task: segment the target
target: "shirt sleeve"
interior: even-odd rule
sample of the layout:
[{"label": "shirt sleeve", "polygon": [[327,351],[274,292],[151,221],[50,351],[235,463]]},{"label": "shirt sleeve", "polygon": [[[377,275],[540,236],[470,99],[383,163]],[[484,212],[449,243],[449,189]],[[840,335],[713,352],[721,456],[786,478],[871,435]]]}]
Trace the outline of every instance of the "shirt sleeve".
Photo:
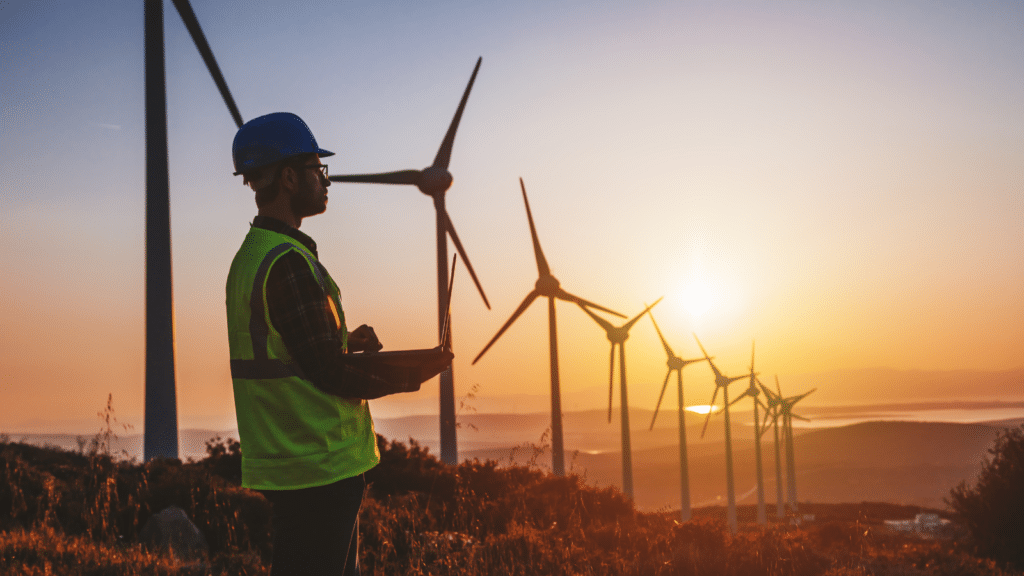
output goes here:
[{"label": "shirt sleeve", "polygon": [[346,353],[342,347],[342,338],[327,296],[303,256],[296,251],[289,251],[276,260],[268,272],[267,285],[267,301],[271,323],[281,336],[287,349],[307,379],[323,392],[347,398],[372,399],[407,390],[405,386],[396,385],[353,368],[345,362]]}]

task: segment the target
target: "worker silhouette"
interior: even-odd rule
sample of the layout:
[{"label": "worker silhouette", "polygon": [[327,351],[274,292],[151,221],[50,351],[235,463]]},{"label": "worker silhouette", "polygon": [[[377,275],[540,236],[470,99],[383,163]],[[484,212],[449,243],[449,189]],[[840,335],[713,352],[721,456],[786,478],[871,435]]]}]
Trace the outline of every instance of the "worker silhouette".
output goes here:
[{"label": "worker silhouette", "polygon": [[242,485],[260,491],[272,504],[273,547],[272,576],[358,575],[358,514],[366,485],[362,474],[380,462],[368,399],[418,389],[420,381],[382,377],[352,364],[349,359],[382,349],[374,330],[364,324],[349,333],[338,287],[318,258],[316,242],[298,229],[303,219],[325,212],[328,204],[328,167],[321,160],[334,154],[319,147],[307,125],[296,114],[275,113],[251,120],[239,129],[232,144],[235,170],[254,191],[258,212],[231,265],[227,283],[227,310],[233,386],[242,456]]}]

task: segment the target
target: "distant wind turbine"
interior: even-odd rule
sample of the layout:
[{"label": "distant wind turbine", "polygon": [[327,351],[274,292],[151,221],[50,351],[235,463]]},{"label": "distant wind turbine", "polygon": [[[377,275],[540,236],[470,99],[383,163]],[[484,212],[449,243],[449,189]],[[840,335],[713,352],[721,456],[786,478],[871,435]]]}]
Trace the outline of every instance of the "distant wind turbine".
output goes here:
[{"label": "distant wind turbine", "polygon": [[609,422],[611,422],[614,367],[616,345],[619,349],[621,422],[623,485],[623,491],[631,500],[634,498],[628,401],[624,345],[629,336],[629,330],[663,298],[660,298],[640,313],[623,325],[618,328],[580,304],[581,308],[604,329],[611,346],[609,376]]},{"label": "distant wind turbine", "polygon": [[650,430],[653,430],[656,418],[670,378],[673,372],[677,373],[680,466],[681,472],[681,518],[683,522],[690,520],[692,515],[689,483],[688,462],[688,455],[686,435],[685,411],[682,370],[687,366],[694,363],[705,361],[705,358],[687,360],[675,355],[662,334],[651,312],[649,315],[666,352],[668,369],[658,401],[651,421]]},{"label": "distant wind turbine", "polygon": [[776,515],[779,520],[785,518],[785,508],[783,490],[783,483],[781,453],[781,445],[779,429],[779,420],[782,415],[780,408],[783,401],[777,375],[775,377],[778,394],[765,387],[758,379],[758,383],[765,395],[767,408],[766,412],[765,425],[767,430],[769,416],[774,432],[774,447],[776,482]]},{"label": "distant wind turbine", "polygon": [[[445,299],[448,272],[447,265],[447,237],[450,236],[486,306],[490,310],[490,305],[446,210],[445,196],[454,179],[448,169],[455,137],[466,104],[482,61],[479,57],[455,114],[432,165],[420,170],[405,170],[375,174],[343,175],[329,176],[332,182],[346,182],[416,185],[422,193],[433,198],[436,214],[438,329],[440,334],[445,321],[448,304]],[[455,465],[458,458],[455,415],[454,384],[452,369],[450,365],[440,376],[440,422],[441,458],[444,463]]]},{"label": "distant wind turbine", "polygon": [[[723,375],[712,361],[695,334],[695,339],[714,373],[716,388],[709,406],[713,408],[719,389],[723,391],[723,404],[725,423],[725,445],[728,507],[727,518],[730,531],[735,534],[738,528],[737,523],[736,503],[734,483],[733,460],[731,438],[728,392],[728,385],[747,376],[728,377]],[[705,434],[713,409],[708,412],[701,435],[702,438]]]},{"label": "distant wind turbine", "polygon": [[796,476],[794,450],[792,419],[796,418],[807,421],[807,419],[792,412],[792,409],[795,404],[815,391],[816,388],[799,395],[783,399],[779,406],[779,409],[784,420],[784,429],[786,444],[786,454],[788,499],[791,509],[794,513],[798,511],[798,505],[795,476]]},{"label": "distant wind turbine", "polygon": [[552,468],[556,475],[564,476],[564,452],[558,359],[555,303],[556,299],[576,303],[582,306],[598,309],[620,317],[626,316],[588,301],[569,293],[562,288],[559,281],[552,275],[540,245],[522,178],[520,178],[522,193],[526,209],[539,276],[534,287],[495,335],[474,359],[472,365],[476,363],[527,308],[539,297],[548,297],[548,302],[552,421]]},{"label": "distant wind turbine", "polygon": [[763,478],[761,448],[761,424],[759,418],[759,407],[765,407],[758,397],[760,392],[756,378],[757,374],[754,367],[754,346],[752,343],[752,354],[748,388],[731,403],[735,404],[745,397],[750,397],[753,401],[754,406],[753,411],[755,438],[756,484],[758,501],[757,510],[757,524],[762,525],[767,524],[767,519],[765,507],[764,485]]},{"label": "distant wind turbine", "polygon": [[[172,264],[171,257],[165,56],[163,0],[145,0],[144,13],[145,134],[146,138],[146,365],[144,431],[144,461],[156,458],[179,458],[175,371],[175,351],[173,329]],[[242,119],[188,0],[172,0],[203,59],[237,126],[242,127]]]}]

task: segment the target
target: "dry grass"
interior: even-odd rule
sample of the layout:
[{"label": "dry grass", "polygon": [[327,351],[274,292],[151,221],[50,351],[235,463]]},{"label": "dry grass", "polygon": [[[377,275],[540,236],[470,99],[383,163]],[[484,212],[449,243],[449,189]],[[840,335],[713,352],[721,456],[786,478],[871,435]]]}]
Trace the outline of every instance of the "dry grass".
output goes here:
[{"label": "dry grass", "polygon": [[[416,444],[381,442],[382,463],[367,475],[370,486],[361,516],[362,562],[364,574],[625,575],[928,575],[999,576],[1008,574],[993,563],[973,557],[954,541],[923,541],[884,533],[878,521],[884,506],[814,507],[819,521],[803,528],[776,523],[766,527],[746,526],[737,536],[728,534],[721,509],[699,509],[695,520],[680,524],[673,513],[638,513],[618,490],[587,487],[578,476],[556,477],[534,469],[476,462],[447,467]],[[0,441],[0,574],[174,575],[266,575],[270,549],[269,505],[259,494],[237,486],[240,459],[236,445],[212,442],[207,458],[199,462],[158,461],[142,464],[115,460],[102,453],[87,455]],[[181,507],[205,534],[211,549],[207,561],[183,565],[164,555],[148,552],[136,544],[140,528],[151,515],[171,504]]]}]

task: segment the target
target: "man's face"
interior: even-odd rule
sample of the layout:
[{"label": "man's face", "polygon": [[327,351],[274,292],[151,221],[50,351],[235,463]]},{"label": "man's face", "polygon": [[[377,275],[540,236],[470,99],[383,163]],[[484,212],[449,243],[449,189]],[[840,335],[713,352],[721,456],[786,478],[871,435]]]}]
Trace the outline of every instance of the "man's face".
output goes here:
[{"label": "man's face", "polygon": [[295,165],[297,176],[297,191],[291,198],[291,207],[294,214],[300,218],[321,214],[326,211],[328,199],[326,188],[330,185],[330,181],[324,178],[320,170],[306,166],[322,164],[319,157],[314,155],[303,162]]}]

